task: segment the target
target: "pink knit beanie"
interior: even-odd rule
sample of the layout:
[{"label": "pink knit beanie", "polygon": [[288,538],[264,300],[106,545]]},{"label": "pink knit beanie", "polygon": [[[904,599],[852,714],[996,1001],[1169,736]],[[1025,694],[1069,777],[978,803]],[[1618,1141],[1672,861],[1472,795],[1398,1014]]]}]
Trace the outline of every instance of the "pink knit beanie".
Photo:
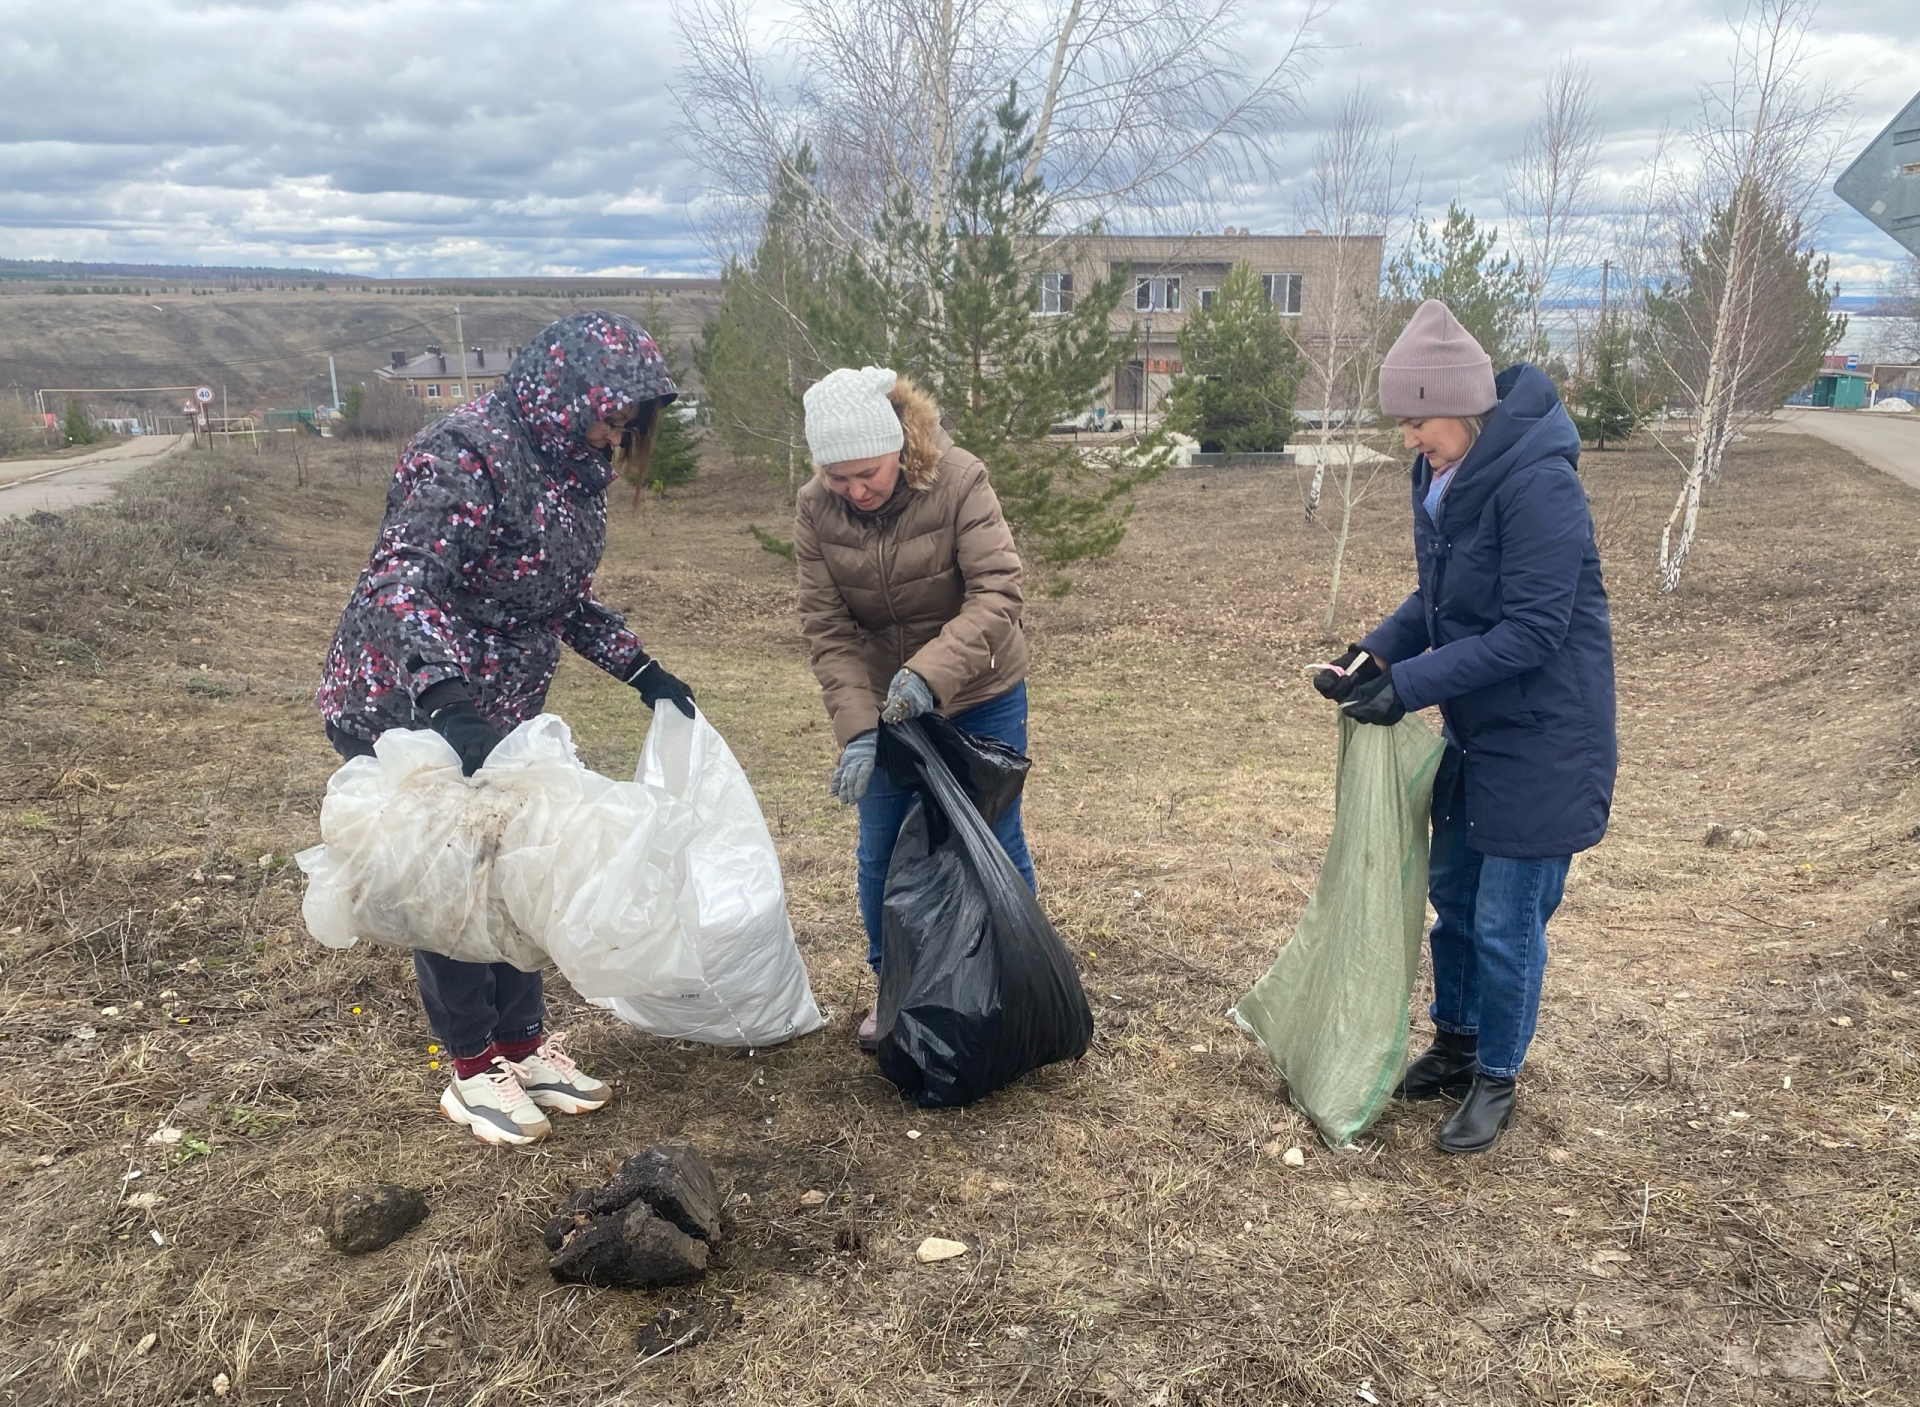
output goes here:
[{"label": "pink knit beanie", "polygon": [[1379,401],[1383,413],[1392,418],[1465,417],[1486,414],[1498,404],[1491,359],[1442,301],[1430,299],[1421,304],[1384,359],[1379,374]]}]

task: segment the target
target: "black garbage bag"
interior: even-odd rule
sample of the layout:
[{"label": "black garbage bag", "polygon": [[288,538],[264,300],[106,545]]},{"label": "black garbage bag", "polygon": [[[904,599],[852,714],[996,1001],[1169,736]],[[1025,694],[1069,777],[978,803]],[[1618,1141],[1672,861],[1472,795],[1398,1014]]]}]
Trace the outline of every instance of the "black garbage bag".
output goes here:
[{"label": "black garbage bag", "polygon": [[1019,797],[1030,761],[1002,743],[969,735],[942,716],[926,715],[903,725],[881,725],[877,760],[894,782],[919,793],[894,849],[885,891],[877,1053],[881,1072],[924,1107],[968,1104],[1043,1065],[1084,1055],[1092,1036],[1092,1014],[1070,955],[989,827]]}]

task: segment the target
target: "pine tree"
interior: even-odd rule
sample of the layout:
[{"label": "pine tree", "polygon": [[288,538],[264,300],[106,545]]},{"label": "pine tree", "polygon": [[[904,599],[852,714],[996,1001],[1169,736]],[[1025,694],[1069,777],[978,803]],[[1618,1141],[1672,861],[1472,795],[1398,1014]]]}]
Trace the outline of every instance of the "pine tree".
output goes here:
[{"label": "pine tree", "polygon": [[1630,361],[1631,340],[1623,317],[1610,313],[1596,333],[1591,346],[1593,376],[1579,391],[1574,418],[1583,438],[1593,439],[1602,450],[1609,439],[1626,441],[1639,421],[1641,401]]},{"label": "pine tree", "polygon": [[[691,481],[699,471],[699,435],[691,421],[674,403],[659,409],[651,448],[643,480],[626,476],[634,491],[634,503],[637,509],[641,494],[647,490],[660,494]],[[642,323],[655,338],[668,372],[678,386],[686,381],[686,368],[672,340],[671,318],[650,293],[642,310]]]},{"label": "pine tree", "polygon": [[1294,430],[1293,399],[1299,376],[1299,354],[1257,272],[1242,262],[1230,269],[1211,305],[1192,312],[1179,334],[1183,371],[1173,382],[1168,399],[1167,425],[1198,440],[1203,453],[1281,452]]},{"label": "pine tree", "polygon": [[70,399],[67,404],[64,419],[65,440],[68,445],[93,444],[100,436],[80,403]]},{"label": "pine tree", "polygon": [[[1742,315],[1736,319],[1738,347],[1731,354],[1745,368],[1728,401],[1733,413],[1770,411],[1817,374],[1824,354],[1843,337],[1848,319],[1831,308],[1840,288],[1830,281],[1830,260],[1804,240],[1800,222],[1755,197],[1751,248],[1733,296]],[[1716,311],[1723,298],[1732,228],[1732,206],[1716,206],[1703,240],[1682,248],[1679,276],[1646,299],[1650,337],[1670,371],[1685,386],[1705,384]]]},{"label": "pine tree", "polygon": [[1396,337],[1420,304],[1427,299],[1440,299],[1488,354],[1496,372],[1523,357],[1526,293],[1523,269],[1507,255],[1492,257],[1499,236],[1496,228],[1480,232],[1474,219],[1452,202],[1437,233],[1424,219],[1418,226],[1412,244],[1388,264],[1384,294],[1393,315],[1386,320],[1387,335]]},{"label": "pine tree", "polygon": [[712,409],[714,430],[739,464],[763,472],[795,493],[812,472],[805,445],[802,393],[825,369],[807,337],[807,319],[818,300],[823,260],[811,228],[818,200],[809,183],[815,167],[810,153],[803,149],[788,164],[766,216],[758,246],[751,258],[725,268],[720,308],[694,345],[694,360]]},{"label": "pine tree", "polygon": [[1135,489],[1163,472],[1170,458],[1158,437],[1131,443],[1096,457],[1048,438],[1050,427],[1087,408],[1112,373],[1118,356],[1109,321],[1129,276],[1125,269],[1076,293],[1071,309],[1040,317],[1040,270],[1054,208],[1039,174],[1026,172],[1032,145],[1025,113],[1012,90],[996,111],[993,129],[979,129],[956,163],[945,222],[935,227],[918,217],[903,191],[877,221],[870,247],[847,258],[833,275],[810,320],[816,344],[834,365],[884,364],[909,374],[939,402],[955,441],[985,461],[1008,520],[1029,556],[1051,567],[1110,554],[1124,537]]}]

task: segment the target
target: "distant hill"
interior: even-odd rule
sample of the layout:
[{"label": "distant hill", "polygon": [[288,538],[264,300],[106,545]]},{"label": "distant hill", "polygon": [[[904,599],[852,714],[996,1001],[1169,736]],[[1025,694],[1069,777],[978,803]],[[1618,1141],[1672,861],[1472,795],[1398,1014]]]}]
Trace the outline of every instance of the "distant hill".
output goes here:
[{"label": "distant hill", "polygon": [[0,259],[0,279],[39,281],[104,278],[166,281],[171,280],[337,280],[349,277],[334,271],[298,268],[235,266],[214,266]]},{"label": "distant hill", "polygon": [[[0,395],[11,390],[29,398],[40,389],[211,386],[225,391],[235,412],[263,406],[312,406],[329,400],[327,355],[334,356],[341,391],[373,377],[395,352],[418,354],[430,343],[456,348],[454,305],[460,305],[466,344],[494,349],[523,344],[554,320],[583,308],[600,307],[637,317],[688,366],[691,339],[718,310],[718,280],[566,279],[383,281],[330,279],[307,288],[218,285],[201,270],[190,285],[145,281],[139,291],[96,294],[83,284],[0,282]],[[88,396],[103,414],[147,404],[146,397]],[[175,394],[153,396],[154,405],[178,403]]]}]

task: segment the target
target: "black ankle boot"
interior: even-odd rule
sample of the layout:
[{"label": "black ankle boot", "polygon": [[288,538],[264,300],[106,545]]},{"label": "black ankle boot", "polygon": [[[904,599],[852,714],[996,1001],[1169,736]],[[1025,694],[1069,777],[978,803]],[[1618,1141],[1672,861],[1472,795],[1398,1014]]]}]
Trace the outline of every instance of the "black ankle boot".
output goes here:
[{"label": "black ankle boot", "polygon": [[1476,1073],[1464,1100],[1456,1111],[1442,1124],[1436,1141],[1442,1151],[1459,1154],[1483,1153],[1496,1144],[1511,1121],[1516,1104],[1516,1081]]},{"label": "black ankle boot", "polygon": [[1402,1080],[1394,1091],[1394,1097],[1409,1100],[1423,1100],[1446,1096],[1457,1097],[1465,1093],[1471,1083],[1476,1062],[1477,1036],[1436,1031],[1434,1041],[1427,1051],[1409,1063]]}]

